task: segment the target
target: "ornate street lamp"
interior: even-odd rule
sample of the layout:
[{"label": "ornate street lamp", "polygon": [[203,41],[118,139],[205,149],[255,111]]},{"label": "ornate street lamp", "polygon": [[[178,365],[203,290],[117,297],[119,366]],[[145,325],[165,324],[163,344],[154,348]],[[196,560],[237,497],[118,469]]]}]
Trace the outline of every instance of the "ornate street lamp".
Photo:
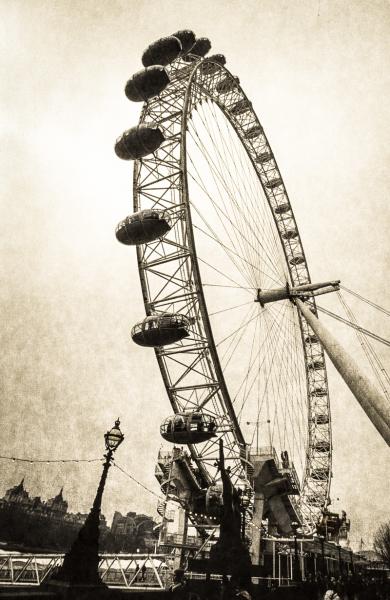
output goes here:
[{"label": "ornate street lamp", "polygon": [[98,551],[99,539],[99,524],[102,498],[108,471],[111,465],[113,454],[125,438],[119,428],[120,422],[118,418],[113,428],[104,435],[106,449],[105,460],[101,477],[93,505],[85,522],[79,532],[69,551],[65,554],[63,563],[59,570],[49,582],[49,586],[68,588],[72,590],[85,590],[98,588],[102,590],[106,588],[98,573],[99,559]]}]

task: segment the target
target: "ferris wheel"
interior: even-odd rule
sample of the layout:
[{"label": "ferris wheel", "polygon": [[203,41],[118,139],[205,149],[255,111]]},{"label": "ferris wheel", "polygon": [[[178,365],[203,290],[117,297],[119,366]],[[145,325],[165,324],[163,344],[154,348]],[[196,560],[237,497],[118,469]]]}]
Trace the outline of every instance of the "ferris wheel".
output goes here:
[{"label": "ferris wheel", "polygon": [[144,102],[138,126],[126,131],[117,141],[115,148],[118,157],[134,161],[133,190],[133,213],[118,224],[116,235],[121,242],[137,246],[138,267],[146,314],[132,329],[132,339],[142,346],[153,347],[174,415],[161,424],[161,433],[166,440],[188,446],[192,462],[204,485],[213,486],[219,479],[215,463],[221,438],[234,484],[246,490],[254,487],[256,457],[273,456],[274,464],[295,483],[288,492],[297,517],[306,529],[317,523],[329,500],[332,454],[330,409],[326,369],[323,348],[294,301],[294,296],[303,298],[307,307],[316,315],[315,290],[334,288],[337,281],[313,286],[294,214],[278,165],[262,126],[237,77],[226,69],[223,55],[205,57],[211,46],[207,38],[196,38],[191,31],[180,31],[149,46],[143,55],[144,69],[134,75],[125,88],[129,100]]}]

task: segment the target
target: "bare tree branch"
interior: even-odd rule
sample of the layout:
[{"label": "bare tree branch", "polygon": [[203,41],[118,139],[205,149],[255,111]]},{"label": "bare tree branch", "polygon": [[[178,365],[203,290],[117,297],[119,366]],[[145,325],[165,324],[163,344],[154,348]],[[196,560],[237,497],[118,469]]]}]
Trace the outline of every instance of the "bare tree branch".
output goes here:
[{"label": "bare tree branch", "polygon": [[381,525],[376,532],[374,538],[374,548],[380,557],[383,562],[390,568],[390,522]]}]

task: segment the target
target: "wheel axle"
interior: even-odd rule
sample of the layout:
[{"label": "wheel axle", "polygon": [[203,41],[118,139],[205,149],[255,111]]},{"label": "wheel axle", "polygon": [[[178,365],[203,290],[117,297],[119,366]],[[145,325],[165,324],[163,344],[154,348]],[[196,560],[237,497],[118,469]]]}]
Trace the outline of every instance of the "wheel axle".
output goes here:
[{"label": "wheel axle", "polygon": [[328,293],[336,291],[340,289],[340,280],[335,280],[335,281],[305,284],[300,286],[292,287],[287,283],[285,287],[268,290],[264,290],[258,289],[255,301],[260,303],[263,308],[266,303],[289,299],[292,300],[297,297],[302,299]]}]

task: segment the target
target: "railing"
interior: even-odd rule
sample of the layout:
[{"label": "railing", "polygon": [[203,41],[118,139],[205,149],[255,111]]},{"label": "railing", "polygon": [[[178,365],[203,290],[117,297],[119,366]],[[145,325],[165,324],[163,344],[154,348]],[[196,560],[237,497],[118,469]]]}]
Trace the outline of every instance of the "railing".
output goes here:
[{"label": "railing", "polygon": [[[259,585],[270,588],[281,586],[293,586],[295,585],[294,581],[290,578],[286,577],[256,577],[251,577],[252,584]],[[187,580],[206,580],[207,576],[205,573],[190,572],[186,572],[185,576]],[[211,573],[209,577],[213,581],[221,581],[222,583],[223,576],[219,574],[215,574]],[[230,579],[230,576],[227,577]]]},{"label": "railing", "polygon": [[[165,538],[164,544],[169,545],[167,544],[182,545],[183,543],[183,535],[174,533],[172,534],[167,534]],[[191,536],[187,535],[185,541],[185,545],[187,546],[200,547],[203,543],[202,539],[196,536]]]},{"label": "railing", "polygon": [[[109,587],[138,590],[147,589],[166,589],[172,581],[173,568],[170,556],[158,554],[154,555],[131,554],[106,554],[100,556],[99,573],[103,582]],[[10,585],[21,586],[36,586],[41,584],[57,571],[62,564],[64,554],[10,554],[0,555],[0,586]]]},{"label": "railing", "polygon": [[289,478],[292,490],[297,493],[299,493],[300,489],[300,485],[297,473],[293,462],[291,460],[288,467],[283,467],[279,469],[281,474],[285,475]]},{"label": "railing", "polygon": [[265,456],[271,456],[274,460],[276,466],[279,470],[279,460],[274,447],[272,446],[264,446],[266,447],[261,447],[257,448],[255,452],[251,453],[250,456],[251,461],[258,459],[256,458],[261,458]]},{"label": "railing", "polygon": [[10,554],[0,556],[0,585],[38,585],[48,578],[49,575],[59,568],[63,561],[63,555],[56,554],[50,555],[34,555]]}]

